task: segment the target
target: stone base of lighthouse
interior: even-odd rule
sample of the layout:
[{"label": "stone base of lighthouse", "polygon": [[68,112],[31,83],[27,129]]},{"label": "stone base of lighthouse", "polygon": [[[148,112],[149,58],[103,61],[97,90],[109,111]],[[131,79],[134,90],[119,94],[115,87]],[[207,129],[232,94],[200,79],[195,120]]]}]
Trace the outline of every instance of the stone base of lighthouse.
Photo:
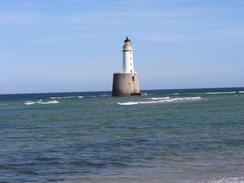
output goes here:
[{"label": "stone base of lighthouse", "polygon": [[112,96],[126,96],[141,95],[139,84],[138,74],[136,73],[114,73],[113,78],[113,83]]}]

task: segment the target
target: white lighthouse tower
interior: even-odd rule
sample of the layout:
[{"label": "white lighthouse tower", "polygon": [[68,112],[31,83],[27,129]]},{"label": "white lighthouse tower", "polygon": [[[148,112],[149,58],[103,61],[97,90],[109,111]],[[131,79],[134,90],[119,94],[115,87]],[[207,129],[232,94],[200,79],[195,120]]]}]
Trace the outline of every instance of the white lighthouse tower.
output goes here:
[{"label": "white lighthouse tower", "polygon": [[133,50],[131,42],[128,37],[126,37],[123,47],[123,72],[121,73],[114,73],[113,78],[113,83],[112,96],[124,96],[141,95],[139,84],[138,74],[134,71],[133,56]]},{"label": "white lighthouse tower", "polygon": [[128,38],[127,36],[125,42],[124,40],[123,53],[123,72],[126,73],[134,73],[133,57],[133,49],[131,43],[131,42]]}]

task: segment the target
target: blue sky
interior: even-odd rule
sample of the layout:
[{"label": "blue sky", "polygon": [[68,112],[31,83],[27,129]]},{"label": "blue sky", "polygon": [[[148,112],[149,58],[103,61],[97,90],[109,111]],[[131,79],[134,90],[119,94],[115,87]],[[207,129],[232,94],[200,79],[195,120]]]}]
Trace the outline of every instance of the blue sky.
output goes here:
[{"label": "blue sky", "polygon": [[0,0],[0,93],[58,92],[111,90],[113,72],[122,71],[122,44],[125,36],[129,36],[134,47],[134,59],[135,69],[139,72],[141,88],[146,89],[188,88],[211,87],[227,87],[244,86],[244,0],[238,0],[100,0]]}]

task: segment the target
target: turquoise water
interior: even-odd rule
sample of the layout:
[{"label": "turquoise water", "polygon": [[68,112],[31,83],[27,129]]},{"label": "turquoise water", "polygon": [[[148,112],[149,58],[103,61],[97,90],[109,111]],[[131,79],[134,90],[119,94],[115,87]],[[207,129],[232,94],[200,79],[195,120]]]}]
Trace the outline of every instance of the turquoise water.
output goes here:
[{"label": "turquoise water", "polygon": [[230,88],[224,89],[172,90],[164,90],[146,91],[147,95],[143,97],[112,98],[110,92],[70,93],[29,94],[21,95],[0,95],[0,182],[143,182],[244,182],[244,88]]}]

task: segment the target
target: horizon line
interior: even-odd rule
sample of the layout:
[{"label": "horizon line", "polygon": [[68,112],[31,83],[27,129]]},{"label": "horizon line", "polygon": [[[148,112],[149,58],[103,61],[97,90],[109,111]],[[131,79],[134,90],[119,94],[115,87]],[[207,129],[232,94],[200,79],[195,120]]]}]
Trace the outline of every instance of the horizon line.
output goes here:
[{"label": "horizon line", "polygon": [[[108,91],[105,90],[101,91],[103,90],[98,91],[94,90],[95,91],[68,91],[60,92],[62,91],[52,92],[39,92],[27,93],[29,92],[25,93],[23,92],[17,93],[5,93],[1,94],[0,92],[0,96],[3,95],[23,95],[40,94],[50,94],[67,93],[87,93],[104,92],[109,92],[113,93],[112,92],[111,90],[106,90]],[[206,89],[225,89],[244,88],[244,86],[237,86],[235,87],[207,87],[199,88],[201,87],[193,88],[173,88],[157,89],[144,89],[140,91],[152,91],[167,90],[165,91],[170,90],[189,90]]]}]

